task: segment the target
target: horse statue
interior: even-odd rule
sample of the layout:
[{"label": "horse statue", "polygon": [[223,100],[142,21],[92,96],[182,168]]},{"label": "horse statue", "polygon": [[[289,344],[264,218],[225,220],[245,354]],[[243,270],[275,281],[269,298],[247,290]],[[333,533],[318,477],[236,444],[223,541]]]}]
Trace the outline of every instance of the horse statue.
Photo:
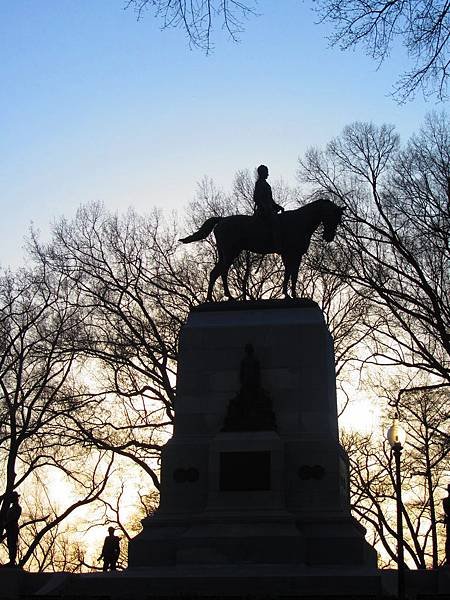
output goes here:
[{"label": "horse statue", "polygon": [[245,250],[261,254],[280,254],[284,265],[284,276],[282,288],[285,297],[289,297],[288,284],[290,279],[292,297],[296,298],[296,286],[301,259],[308,250],[312,235],[319,226],[323,224],[323,237],[326,242],[331,242],[334,238],[342,217],[343,209],[327,199],[322,198],[294,210],[286,211],[275,217],[277,221],[275,236],[266,221],[258,215],[235,215],[224,217],[212,217],[206,220],[199,230],[187,237],[180,239],[183,244],[203,240],[214,230],[219,259],[210,273],[207,300],[212,301],[213,288],[218,276],[222,278],[225,296],[231,300],[227,277],[229,269],[241,251]]}]

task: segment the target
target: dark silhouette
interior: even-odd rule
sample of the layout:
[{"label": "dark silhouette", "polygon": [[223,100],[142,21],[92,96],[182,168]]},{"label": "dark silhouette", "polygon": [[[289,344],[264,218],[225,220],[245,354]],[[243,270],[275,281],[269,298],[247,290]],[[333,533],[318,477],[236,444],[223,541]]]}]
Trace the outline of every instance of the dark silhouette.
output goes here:
[{"label": "dark silhouette", "polygon": [[445,560],[445,565],[450,566],[450,484],[447,487],[447,497],[442,500],[443,508],[445,516],[444,518],[444,522],[446,526],[445,555],[446,559]]},{"label": "dark silhouette", "polygon": [[333,46],[342,49],[362,50],[371,58],[382,61],[387,57],[399,51],[402,46],[407,49],[407,54],[410,64],[405,63],[405,70],[396,76],[393,95],[401,104],[422,92],[426,98],[434,95],[439,100],[445,102],[448,98],[448,86],[450,79],[450,48],[448,42],[448,3],[431,0],[427,2],[417,2],[409,0],[400,3],[387,0],[369,0],[362,2],[355,0],[323,0],[319,5],[319,23],[331,24],[334,30],[329,38]]},{"label": "dark silhouette", "polygon": [[213,33],[221,29],[227,31],[231,39],[236,41],[243,30],[243,25],[249,17],[256,14],[252,4],[251,0],[231,0],[204,0],[199,1],[163,0],[126,0],[125,9],[133,7],[139,21],[147,11],[153,9],[155,18],[162,17],[161,28],[165,30],[168,26],[182,29],[189,42],[189,48],[199,48],[209,54],[214,45],[212,38]]},{"label": "dark silhouette", "polygon": [[279,245],[280,238],[279,223],[276,217],[278,212],[284,212],[284,208],[275,202],[273,199],[271,186],[268,184],[267,179],[269,175],[268,167],[264,165],[260,165],[257,170],[258,176],[254,189],[253,198],[255,205],[254,210],[254,214],[262,218],[269,231],[275,246]]},{"label": "dark silhouette", "polygon": [[7,546],[8,548],[9,562],[7,566],[15,566],[17,553],[19,529],[19,521],[22,511],[19,501],[20,494],[16,492],[12,492],[10,496],[10,505],[7,511],[4,524],[4,529],[6,530]]},{"label": "dark silhouette", "polygon": [[211,271],[207,295],[207,299],[211,302],[214,284],[220,275],[222,279],[225,295],[231,298],[227,279],[229,268],[243,249],[262,254],[277,253],[281,255],[285,270],[282,290],[286,298],[288,295],[288,284],[290,280],[292,297],[296,298],[296,286],[301,259],[309,247],[312,234],[323,223],[323,237],[328,243],[333,240],[338,226],[341,222],[343,209],[327,199],[319,199],[295,210],[287,211],[273,218],[278,219],[279,233],[279,243],[275,242],[263,219],[257,216],[237,215],[225,217],[214,217],[207,219],[197,232],[180,240],[185,243],[203,240],[214,230],[218,254],[218,261]]},{"label": "dark silhouette", "polygon": [[245,355],[241,362],[240,373],[241,393],[254,396],[260,390],[260,364],[254,353],[254,349],[252,344],[246,344],[244,348]]},{"label": "dark silhouette", "polygon": [[254,348],[250,343],[245,346],[245,354],[240,366],[240,390],[236,397],[230,401],[222,430],[225,431],[268,431],[276,429],[276,422],[270,399],[266,392],[261,388],[260,364],[254,352]]},{"label": "dark silhouette", "polygon": [[107,570],[115,571],[118,558],[120,554],[120,538],[114,535],[114,531],[115,531],[113,527],[108,528],[109,535],[105,538],[101,554],[98,560],[103,559],[103,571],[109,571]]}]

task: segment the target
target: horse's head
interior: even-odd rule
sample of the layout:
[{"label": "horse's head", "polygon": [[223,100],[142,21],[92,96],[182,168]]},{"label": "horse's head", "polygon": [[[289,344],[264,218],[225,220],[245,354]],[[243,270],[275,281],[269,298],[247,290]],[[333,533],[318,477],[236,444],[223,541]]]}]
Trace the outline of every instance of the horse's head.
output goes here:
[{"label": "horse's head", "polygon": [[322,220],[323,224],[323,237],[326,242],[331,242],[334,238],[336,233],[337,227],[341,224],[342,216],[344,209],[338,206],[331,201],[323,199],[326,209]]}]

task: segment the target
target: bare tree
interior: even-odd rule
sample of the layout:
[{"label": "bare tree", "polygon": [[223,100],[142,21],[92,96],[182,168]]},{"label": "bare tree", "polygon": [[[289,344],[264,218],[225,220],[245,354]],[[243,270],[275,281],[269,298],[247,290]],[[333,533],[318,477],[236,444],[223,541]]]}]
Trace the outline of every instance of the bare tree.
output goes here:
[{"label": "bare tree", "polygon": [[[402,43],[412,66],[401,74],[394,87],[393,94],[401,101],[411,98],[421,89],[425,95],[432,95],[442,100],[447,98],[450,57],[450,9],[447,3],[436,0],[425,1],[373,0],[362,2],[355,0],[315,0],[317,13],[321,22],[326,22],[334,26],[335,32],[330,38],[332,44],[338,46],[343,50],[358,46],[365,48],[367,54],[380,64],[387,58],[396,44]],[[208,53],[213,48],[212,37],[216,25],[227,32],[233,40],[237,40],[247,18],[256,15],[257,0],[195,0],[188,2],[181,0],[125,0],[125,8],[133,8],[138,19],[142,19],[146,11],[150,11],[161,23],[162,29],[178,28],[184,31],[191,46],[200,48]]]},{"label": "bare tree", "polygon": [[78,491],[79,497],[73,502],[68,502],[57,511],[49,510],[48,503],[40,511],[24,514],[20,523],[22,540],[27,546],[20,549],[20,565],[29,562],[39,546],[70,515],[80,507],[95,502],[104,490],[112,465],[112,458],[96,452],[91,470],[86,468],[89,457],[79,442],[66,435],[68,422],[75,413],[82,410],[92,399],[75,380],[74,371],[77,364],[75,341],[83,337],[85,312],[79,307],[77,295],[65,277],[54,277],[45,267],[14,273],[5,273],[0,279],[0,466],[4,483],[1,498],[0,519],[3,523],[13,490],[25,490],[55,473]]},{"label": "bare tree", "polygon": [[[442,521],[439,517],[441,495],[446,486],[450,465],[449,455],[448,434],[450,421],[449,394],[448,390],[439,390],[432,392],[419,390],[406,394],[402,400],[401,409],[404,421],[408,424],[408,451],[414,464],[413,481],[419,480],[419,485],[413,485],[411,492],[411,504],[416,511],[419,507],[424,517],[430,524],[422,546],[427,549],[427,553],[433,568],[437,568],[440,564],[439,557],[439,540],[438,523]],[[416,531],[420,532],[420,526],[415,522]]]},{"label": "bare tree", "polygon": [[170,28],[181,28],[185,33],[191,46],[197,47],[208,52],[212,49],[211,37],[216,20],[220,23],[221,28],[226,30],[233,40],[236,40],[243,27],[243,21],[251,15],[255,15],[256,0],[193,0],[189,2],[182,0],[126,0],[125,8],[133,7],[139,20],[146,10],[153,11],[154,15],[161,20],[163,29]]},{"label": "bare tree", "polygon": [[346,206],[345,235],[341,236],[340,259],[335,265],[336,273],[345,279],[354,290],[365,297],[370,296],[376,307],[364,317],[372,337],[372,362],[398,365],[421,370],[431,376],[430,386],[450,386],[450,341],[449,330],[450,320],[449,287],[450,249],[448,243],[450,230],[449,207],[450,158],[448,145],[450,126],[445,115],[430,115],[421,131],[402,150],[393,127],[359,123],[346,127],[342,135],[329,143],[325,151],[310,150],[301,162],[300,176],[318,189],[333,196]]},{"label": "bare tree", "polygon": [[87,337],[76,349],[85,360],[85,369],[89,368],[91,388],[97,390],[98,402],[81,413],[73,414],[71,432],[74,439],[81,434],[85,443],[104,451],[111,451],[135,462],[149,475],[155,487],[159,488],[158,467],[159,452],[168,435],[173,419],[179,329],[190,307],[199,301],[198,273],[193,269],[194,261],[176,257],[177,233],[175,225],[163,226],[159,215],[155,212],[148,218],[140,217],[131,211],[121,217],[109,214],[99,205],[81,208],[72,224],[62,219],[55,227],[53,240],[45,247],[35,239],[33,252],[36,259],[71,281],[78,291],[80,306],[90,314],[86,324]]},{"label": "bare tree", "polygon": [[[56,520],[61,510],[58,506],[58,502],[51,498],[47,490],[55,485],[50,474],[46,482],[40,481],[38,477],[34,478],[33,485],[27,487],[26,496],[22,498],[23,509],[22,518],[24,522],[21,531],[21,541],[20,546],[22,550],[27,549],[29,557],[27,561],[27,568],[31,571],[44,572],[81,572],[88,566],[85,559],[86,551],[84,544],[77,539],[79,535],[79,522],[69,524],[62,520],[58,520],[56,525],[46,531],[44,535],[41,534],[43,524]],[[70,489],[68,480],[60,482],[60,487],[65,486],[66,494]],[[76,492],[81,497],[83,493],[78,485]],[[46,516],[42,520],[42,515]]]},{"label": "bare tree", "polygon": [[[411,391],[404,398],[400,408],[402,421],[407,433],[407,439],[402,456],[402,477],[405,556],[409,565],[418,568],[436,568],[444,561],[443,540],[440,529],[441,522],[439,505],[446,486],[450,465],[447,436],[441,430],[448,430],[450,415],[448,407],[448,392],[440,390],[435,392]],[[375,434],[365,435],[354,432],[343,434],[343,444],[347,451],[350,463],[351,501],[353,514],[368,528],[372,543],[378,546],[383,564],[388,565],[398,560],[397,546],[398,542],[395,517],[395,466],[389,445]],[[392,395],[392,391],[387,390],[388,395]],[[389,424],[383,423],[386,430]]]},{"label": "bare tree", "polygon": [[[449,303],[450,265],[449,240],[450,174],[449,136],[450,128],[446,115],[431,114],[423,127],[403,148],[392,126],[355,123],[345,128],[341,136],[331,141],[323,151],[311,149],[300,163],[300,176],[318,192],[328,194],[346,206],[346,218],[335,260],[327,262],[327,269],[349,285],[362,299],[371,298],[367,311],[361,313],[361,327],[367,332],[366,345],[359,346],[361,366],[367,380],[378,372],[383,383],[371,384],[376,393],[399,411],[408,430],[408,444],[403,455],[404,516],[406,532],[405,553],[410,563],[419,568],[439,565],[440,559],[439,512],[437,508],[448,471],[448,389],[450,385],[449,340],[450,307]],[[344,438],[352,469],[352,509],[371,529],[374,542],[382,545],[388,561],[396,559],[396,533],[392,515],[394,496],[394,478],[392,458],[387,447],[380,451],[381,441],[375,436],[364,437],[355,434]],[[394,384],[387,386],[387,375],[394,373],[401,378]]]},{"label": "bare tree", "polygon": [[368,55],[380,63],[388,57],[395,44],[399,42],[404,46],[412,66],[401,75],[394,88],[394,95],[401,101],[413,97],[418,90],[422,90],[424,94],[434,95],[443,101],[447,96],[450,61],[450,7],[448,3],[435,0],[428,1],[372,0],[361,2],[357,0],[316,0],[318,13],[321,20],[330,23],[335,27],[335,34],[331,36],[331,42],[344,50],[357,46],[364,47]]}]

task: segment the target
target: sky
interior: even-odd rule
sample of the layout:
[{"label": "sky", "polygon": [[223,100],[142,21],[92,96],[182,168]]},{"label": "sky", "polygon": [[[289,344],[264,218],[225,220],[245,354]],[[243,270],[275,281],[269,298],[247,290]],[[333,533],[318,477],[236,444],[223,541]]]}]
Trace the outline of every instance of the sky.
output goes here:
[{"label": "sky", "polygon": [[214,51],[208,55],[192,48],[181,30],[160,30],[161,23],[148,11],[139,22],[131,9],[124,10],[125,0],[4,0],[0,2],[0,241],[0,266],[13,268],[23,263],[23,239],[31,224],[47,236],[50,223],[62,216],[71,217],[79,205],[99,200],[112,210],[125,210],[130,206],[143,213],[155,208],[183,210],[194,197],[198,182],[206,175],[226,190],[230,189],[236,171],[267,163],[272,177],[296,185],[297,160],[309,146],[323,146],[349,123],[358,120],[395,124],[405,140],[419,127],[426,113],[437,107],[418,98],[399,107],[389,93],[405,63],[401,48],[396,48],[381,69],[360,50],[343,52],[329,46],[327,26],[317,24],[310,0],[260,0],[257,7],[259,15],[248,20],[237,44],[219,29],[213,33]]}]

